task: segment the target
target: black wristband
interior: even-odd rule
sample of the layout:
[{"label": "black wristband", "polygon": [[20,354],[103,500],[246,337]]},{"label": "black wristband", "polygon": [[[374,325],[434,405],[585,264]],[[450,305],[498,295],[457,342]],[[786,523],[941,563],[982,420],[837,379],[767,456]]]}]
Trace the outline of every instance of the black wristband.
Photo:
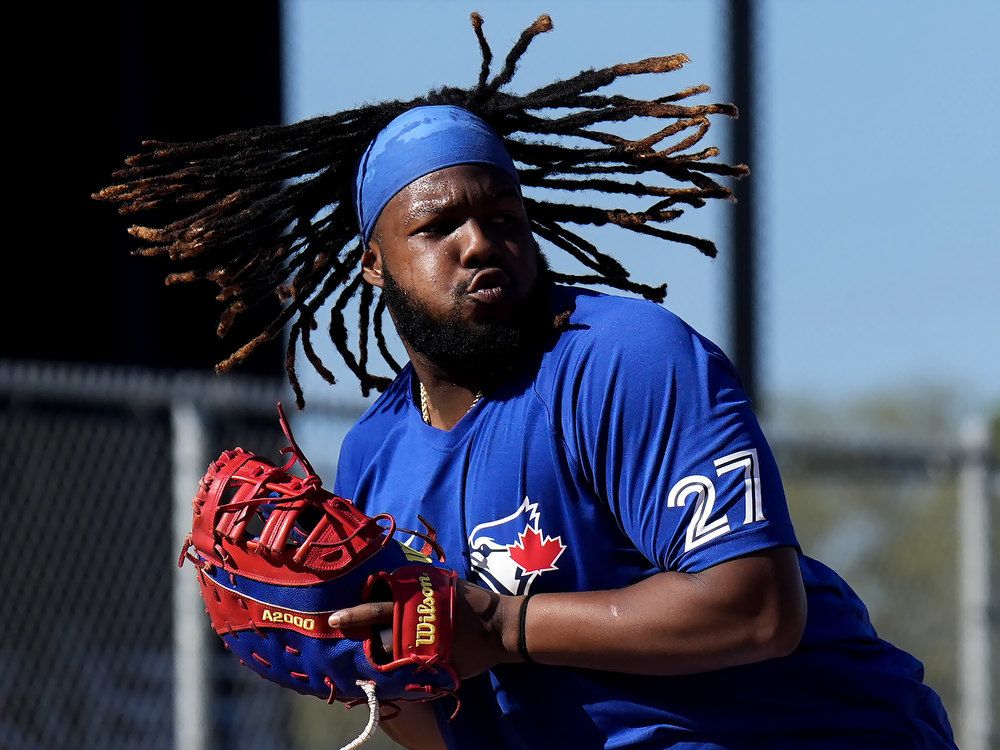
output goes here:
[{"label": "black wristband", "polygon": [[526,663],[535,663],[528,653],[526,643],[526,617],[528,602],[533,593],[528,593],[523,598],[519,612],[518,635],[517,648],[519,654]]}]

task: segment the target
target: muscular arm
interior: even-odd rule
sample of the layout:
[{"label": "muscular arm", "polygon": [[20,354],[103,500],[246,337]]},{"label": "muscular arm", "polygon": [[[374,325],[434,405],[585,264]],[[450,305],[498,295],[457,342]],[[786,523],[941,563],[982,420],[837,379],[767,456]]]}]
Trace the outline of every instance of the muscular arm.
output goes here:
[{"label": "muscular arm", "polygon": [[[623,589],[592,592],[539,594],[530,600],[526,622],[526,642],[529,655],[538,663],[591,668],[648,675],[673,675],[712,670],[787,655],[798,645],[805,624],[806,602],[795,549],[780,546],[730,560],[697,573],[662,572]],[[517,625],[515,612],[513,630],[508,622],[503,634],[506,647],[516,653]]]},{"label": "muscular arm", "polygon": [[[662,572],[622,589],[587,592],[543,593],[531,598],[526,619],[526,646],[533,660],[543,664],[579,667],[649,675],[674,675],[712,670],[787,655],[798,645],[805,624],[806,601],[795,549],[786,546],[766,549],[727,561],[697,573]],[[517,651],[518,615],[523,597],[499,596],[466,582],[461,583],[452,663],[463,678],[481,673],[495,664],[522,661]],[[391,621],[391,603],[370,603],[339,612],[339,626],[367,625]]]}]

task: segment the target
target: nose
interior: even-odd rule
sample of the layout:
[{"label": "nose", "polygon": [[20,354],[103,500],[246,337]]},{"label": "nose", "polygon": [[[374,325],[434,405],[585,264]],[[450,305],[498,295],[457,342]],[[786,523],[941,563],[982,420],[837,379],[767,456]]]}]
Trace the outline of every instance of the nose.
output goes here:
[{"label": "nose", "polygon": [[497,261],[500,251],[500,245],[479,219],[471,218],[467,221],[463,235],[463,242],[460,254],[460,261],[463,266],[476,268],[497,265]]}]

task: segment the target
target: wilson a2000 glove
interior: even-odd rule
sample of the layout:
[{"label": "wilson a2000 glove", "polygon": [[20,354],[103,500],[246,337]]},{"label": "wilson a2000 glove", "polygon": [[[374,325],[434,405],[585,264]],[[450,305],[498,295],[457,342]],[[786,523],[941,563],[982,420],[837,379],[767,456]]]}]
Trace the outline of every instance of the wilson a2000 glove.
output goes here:
[{"label": "wilson a2000 glove", "polygon": [[[296,443],[279,402],[279,421],[290,445],[281,452],[294,454],[283,467],[238,447],[224,452],[207,469],[193,502],[193,524],[178,564],[188,558],[195,564],[203,598],[214,629],[240,661],[266,679],[299,692],[354,705],[366,701],[373,711],[366,732],[369,737],[378,721],[379,702],[423,701],[454,693],[460,681],[449,663],[457,573],[431,560],[429,553],[443,559],[429,523],[425,534],[397,528],[391,515],[366,516],[352,502],[327,491]],[[328,616],[334,611],[370,601],[392,601],[394,613],[390,654],[378,632],[345,633],[328,625]],[[423,553],[413,550],[393,538],[397,530],[425,539]],[[290,472],[297,461],[307,474],[302,478]]]}]

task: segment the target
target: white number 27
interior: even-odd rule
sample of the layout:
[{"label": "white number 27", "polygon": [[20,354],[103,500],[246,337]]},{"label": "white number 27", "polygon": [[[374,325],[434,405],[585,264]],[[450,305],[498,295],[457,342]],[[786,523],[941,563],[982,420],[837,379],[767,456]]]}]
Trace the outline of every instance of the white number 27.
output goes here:
[{"label": "white number 27", "polygon": [[[670,490],[667,503],[668,507],[681,507],[686,505],[689,497],[695,494],[695,509],[686,533],[685,552],[731,531],[726,514],[712,520],[716,493],[714,483],[707,477],[700,475],[692,475],[679,480]],[[759,475],[758,457],[755,449],[749,449],[725,456],[714,461],[718,477],[741,468],[744,473],[745,495],[745,524],[764,520]]]}]

